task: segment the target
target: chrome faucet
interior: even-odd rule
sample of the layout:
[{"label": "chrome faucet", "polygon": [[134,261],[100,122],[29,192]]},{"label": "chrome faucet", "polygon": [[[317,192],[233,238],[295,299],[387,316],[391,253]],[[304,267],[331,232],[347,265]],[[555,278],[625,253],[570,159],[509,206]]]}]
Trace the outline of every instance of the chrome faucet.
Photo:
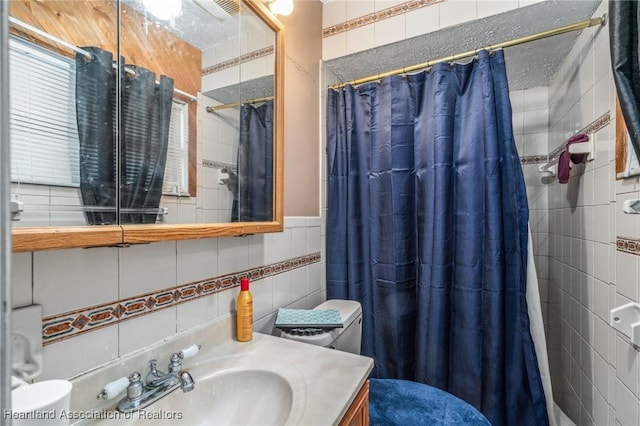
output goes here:
[{"label": "chrome faucet", "polygon": [[[165,373],[157,369],[157,360],[154,359],[149,361],[149,371],[146,376],[145,381],[147,387],[152,389],[159,387],[165,384],[169,381],[175,381],[175,375]],[[172,358],[175,354],[172,354]]]},{"label": "chrome faucet", "polygon": [[119,379],[106,385],[102,391],[97,397],[101,399],[111,399],[121,392],[126,387],[126,396],[119,401],[117,408],[122,412],[130,412],[142,409],[179,388],[185,393],[194,389],[195,383],[190,373],[182,369],[182,360],[196,355],[202,346],[192,345],[179,352],[171,354],[167,374],[157,369],[157,359],[149,360],[149,370],[143,383],[141,376],[137,371],[125,378]]}]

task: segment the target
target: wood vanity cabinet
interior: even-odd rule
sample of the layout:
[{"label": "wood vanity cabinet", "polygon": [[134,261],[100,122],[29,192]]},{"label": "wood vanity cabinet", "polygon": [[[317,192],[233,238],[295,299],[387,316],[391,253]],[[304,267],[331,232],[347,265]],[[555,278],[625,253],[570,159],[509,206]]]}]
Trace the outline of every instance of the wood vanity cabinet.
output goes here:
[{"label": "wood vanity cabinet", "polygon": [[353,402],[340,422],[340,426],[369,426],[369,412],[368,408],[369,404],[369,381],[366,381],[356,396]]}]

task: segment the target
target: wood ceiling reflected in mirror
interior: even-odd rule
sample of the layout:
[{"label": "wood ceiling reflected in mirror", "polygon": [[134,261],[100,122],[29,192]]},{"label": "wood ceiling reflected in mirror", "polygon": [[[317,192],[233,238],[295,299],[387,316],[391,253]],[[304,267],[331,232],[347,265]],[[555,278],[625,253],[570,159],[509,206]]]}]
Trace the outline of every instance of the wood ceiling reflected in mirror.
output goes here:
[{"label": "wood ceiling reflected in mirror", "polygon": [[[282,152],[283,29],[262,4],[252,0],[178,0],[180,9],[167,16],[152,8],[146,9],[144,0],[100,1],[51,1],[11,0],[10,9],[12,192],[14,202],[13,241],[14,251],[100,246],[282,231]],[[120,22],[120,55],[116,54],[116,23]]]}]

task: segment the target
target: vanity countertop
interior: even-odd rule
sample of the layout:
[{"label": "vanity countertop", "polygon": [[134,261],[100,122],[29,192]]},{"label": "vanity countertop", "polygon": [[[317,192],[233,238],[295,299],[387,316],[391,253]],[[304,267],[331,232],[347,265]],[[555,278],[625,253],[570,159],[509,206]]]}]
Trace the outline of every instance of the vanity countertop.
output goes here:
[{"label": "vanity countertop", "polygon": [[[70,414],[84,418],[72,419],[71,423],[82,424],[154,424],[191,425],[193,418],[202,419],[207,425],[214,419],[191,411],[207,410],[206,404],[197,401],[199,384],[202,392],[208,392],[210,378],[219,372],[244,370],[246,379],[250,382],[253,372],[260,369],[284,373],[292,385],[294,397],[294,408],[285,424],[308,425],[337,425],[344,415],[373,368],[373,360],[367,357],[333,350],[255,332],[251,342],[241,343],[232,338],[233,320],[227,319],[176,337],[113,362],[73,380],[74,388],[72,393]],[[96,396],[106,383],[137,370],[144,376],[148,369],[147,364],[150,359],[158,359],[158,366],[164,365],[170,353],[178,351],[192,343],[202,344],[202,349],[195,357],[184,360],[184,369],[192,374],[195,381],[195,390],[185,394],[178,389],[145,409],[148,414],[165,415],[170,412],[181,412],[183,422],[176,418],[151,420],[139,419],[135,414],[126,419],[113,410],[123,394],[110,401],[97,401]],[[248,405],[247,410],[256,409]]]}]

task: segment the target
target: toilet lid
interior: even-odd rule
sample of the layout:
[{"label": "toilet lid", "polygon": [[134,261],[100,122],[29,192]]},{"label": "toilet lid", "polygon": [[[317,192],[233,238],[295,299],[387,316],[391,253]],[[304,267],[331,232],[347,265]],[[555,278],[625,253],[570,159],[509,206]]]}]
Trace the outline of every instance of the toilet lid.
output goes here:
[{"label": "toilet lid", "polygon": [[[324,346],[326,347],[331,345],[334,339],[333,333],[331,331],[327,331],[319,328],[320,332],[311,333],[307,334],[295,332],[285,331],[281,331],[281,337],[288,339],[311,344],[319,346]],[[317,328],[312,330],[318,330]]]},{"label": "toilet lid", "polygon": [[326,332],[330,331],[332,329],[320,328],[307,327],[285,328],[279,327],[283,332],[287,332],[289,334],[299,336],[312,336],[320,334]]}]

